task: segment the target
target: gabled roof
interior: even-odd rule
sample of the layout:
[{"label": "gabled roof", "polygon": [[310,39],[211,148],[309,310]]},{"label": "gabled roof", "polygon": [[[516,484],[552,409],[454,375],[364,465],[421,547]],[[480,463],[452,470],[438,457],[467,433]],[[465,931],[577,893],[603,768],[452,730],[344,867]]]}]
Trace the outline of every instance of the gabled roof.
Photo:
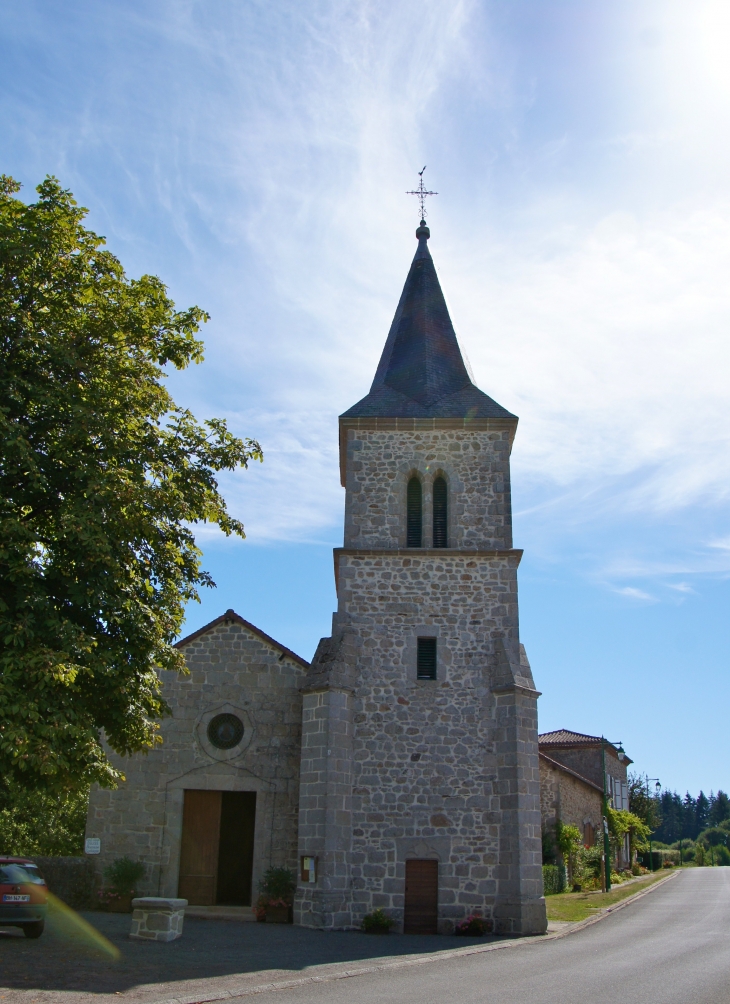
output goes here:
[{"label": "gabled roof", "polygon": [[416,232],[419,242],[369,394],[343,414],[340,418],[464,418],[468,419],[489,418],[516,421],[514,416],[477,388],[472,382],[464,362],[427,242],[431,233],[423,222]]},{"label": "gabled roof", "polygon": [[539,745],[545,745],[549,744],[565,746],[566,745],[577,746],[586,745],[590,746],[601,743],[601,737],[578,733],[568,730],[562,729],[551,732],[542,734],[538,736]]},{"label": "gabled roof", "polygon": [[[616,746],[601,737],[578,733],[563,729],[542,734],[537,737],[540,750],[552,748],[591,748],[600,747],[604,741],[606,748],[617,755],[618,751]],[[624,763],[629,764],[634,762],[624,753]]]},{"label": "gabled roof", "polygon": [[240,616],[232,609],[228,609],[225,613],[189,635],[176,642],[174,647],[181,649],[189,643],[205,634],[221,624],[234,622],[239,624],[308,670],[310,664],[301,657]]}]

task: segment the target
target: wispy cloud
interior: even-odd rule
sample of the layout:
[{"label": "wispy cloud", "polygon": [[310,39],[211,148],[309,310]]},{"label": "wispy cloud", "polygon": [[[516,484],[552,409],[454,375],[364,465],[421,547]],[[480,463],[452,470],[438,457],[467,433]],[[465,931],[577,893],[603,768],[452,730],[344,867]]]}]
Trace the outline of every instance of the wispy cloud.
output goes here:
[{"label": "wispy cloud", "polygon": [[657,602],[655,597],[637,588],[628,586],[615,589],[614,592],[631,599],[649,602]]},{"label": "wispy cloud", "polygon": [[[547,70],[520,47],[494,5],[467,0],[407,0],[395,5],[376,2],[222,3],[215,13],[193,1],[114,9],[89,4],[72,16],[60,53],[72,54],[82,12],[100,45],[74,92],[76,121],[33,120],[37,135],[50,128],[65,180],[81,190],[130,270],[166,271],[156,235],[175,233],[176,299],[196,298],[211,311],[205,372],[175,383],[199,413],[226,413],[239,431],[258,436],[267,451],[264,467],[226,482],[232,506],[244,516],[253,540],[310,539],[338,532],[342,501],[337,470],[335,417],[368,390],[414,247],[415,205],[405,195],[422,163],[439,195],[432,213],[432,248],[459,333],[481,387],[521,417],[513,458],[515,484],[523,487],[523,522],[536,514],[545,532],[561,533],[566,511],[576,527],[623,512],[627,519],[726,504],[730,485],[730,286],[730,183],[703,175],[709,150],[718,155],[723,111],[714,103],[717,127],[698,140],[695,120],[672,82],[673,105],[651,115],[633,109],[587,133],[548,120],[540,134],[529,125]],[[681,5],[671,3],[647,49],[638,16],[624,12],[626,70],[650,106],[659,80],[668,79],[683,34]],[[684,81],[693,80],[692,46],[704,44],[696,32],[680,63]],[[657,163],[672,195],[655,200]],[[627,102],[616,80],[591,80]],[[46,22],[36,19],[37,42]]]}]

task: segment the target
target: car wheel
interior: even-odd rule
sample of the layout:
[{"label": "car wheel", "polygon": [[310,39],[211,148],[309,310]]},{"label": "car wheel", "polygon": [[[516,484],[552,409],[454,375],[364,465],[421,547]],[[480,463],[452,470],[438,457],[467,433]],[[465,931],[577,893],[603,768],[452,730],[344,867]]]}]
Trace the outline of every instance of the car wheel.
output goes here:
[{"label": "car wheel", "polygon": [[44,930],[44,920],[23,924],[23,932],[26,938],[36,939],[40,937]]}]

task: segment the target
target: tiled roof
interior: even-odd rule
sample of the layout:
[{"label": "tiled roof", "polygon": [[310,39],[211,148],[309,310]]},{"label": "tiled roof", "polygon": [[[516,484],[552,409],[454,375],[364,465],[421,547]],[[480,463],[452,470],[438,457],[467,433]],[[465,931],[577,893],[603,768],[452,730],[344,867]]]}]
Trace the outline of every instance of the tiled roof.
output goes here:
[{"label": "tiled roof", "polygon": [[[604,740],[607,749],[617,753],[619,748],[601,737],[574,732],[570,730],[562,729],[542,734],[537,737],[540,750],[552,748],[589,748],[599,746]],[[634,762],[625,753],[623,763],[627,765]]]},{"label": "tiled roof", "polygon": [[563,746],[568,745],[593,745],[601,742],[601,737],[593,736],[562,729],[551,732],[542,734],[538,736],[539,745],[546,745],[550,744]]},{"label": "tiled roof", "polygon": [[229,609],[225,613],[189,635],[176,642],[174,647],[181,648],[223,623],[233,622],[241,625],[285,655],[289,657],[303,667],[308,669],[310,664],[304,659],[240,616],[233,610]]},{"label": "tiled roof", "polygon": [[430,232],[423,224],[417,231],[419,242],[369,394],[346,412],[341,418],[495,418],[516,421],[515,417],[477,388],[472,382],[464,362],[427,242]]}]

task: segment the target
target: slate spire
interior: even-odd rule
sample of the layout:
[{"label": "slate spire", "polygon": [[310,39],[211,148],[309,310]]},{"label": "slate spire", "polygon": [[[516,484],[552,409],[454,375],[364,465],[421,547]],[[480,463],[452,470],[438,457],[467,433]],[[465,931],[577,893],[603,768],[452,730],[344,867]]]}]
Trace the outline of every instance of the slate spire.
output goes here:
[{"label": "slate spire", "polygon": [[428,246],[430,231],[423,219],[416,233],[418,244],[369,394],[345,413],[342,418],[369,417],[384,417],[515,418],[511,414],[478,389],[472,382],[464,362]]}]

